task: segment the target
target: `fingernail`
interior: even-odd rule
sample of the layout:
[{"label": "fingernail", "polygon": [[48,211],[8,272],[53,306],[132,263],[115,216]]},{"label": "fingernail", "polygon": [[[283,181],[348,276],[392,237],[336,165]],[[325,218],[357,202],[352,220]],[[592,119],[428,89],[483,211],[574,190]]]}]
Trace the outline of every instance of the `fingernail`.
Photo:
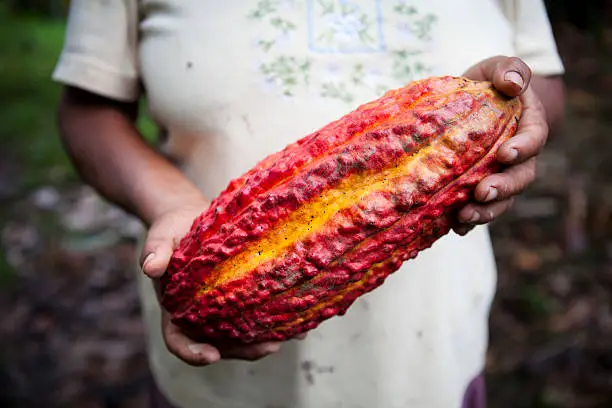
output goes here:
[{"label": "fingernail", "polygon": [[464,236],[474,228],[474,225],[463,225],[459,227],[458,227],[456,231],[457,234],[461,236]]},{"label": "fingernail", "polygon": [[508,161],[515,161],[518,156],[518,150],[514,148],[509,148],[506,156]]},{"label": "fingernail", "polygon": [[203,350],[204,351],[202,346],[198,344],[190,344],[189,343],[188,348],[193,354],[198,354],[196,355],[203,354]]},{"label": "fingernail", "polygon": [[150,253],[145,259],[143,263],[143,269],[145,268],[148,263],[152,261],[155,256],[155,253]]},{"label": "fingernail", "polygon": [[484,199],[486,202],[494,200],[497,197],[498,193],[497,189],[494,187],[490,187]]},{"label": "fingernail", "polygon": [[522,89],[523,85],[524,85],[524,81],[522,77],[518,72],[514,71],[510,71],[505,74],[504,79],[513,83]]},{"label": "fingernail", "polygon": [[273,343],[268,346],[268,351],[272,353],[279,351],[281,347],[280,343]]},{"label": "fingernail", "polygon": [[474,211],[472,216],[469,218],[468,222],[473,223],[479,220],[480,218],[480,214],[476,211]]}]

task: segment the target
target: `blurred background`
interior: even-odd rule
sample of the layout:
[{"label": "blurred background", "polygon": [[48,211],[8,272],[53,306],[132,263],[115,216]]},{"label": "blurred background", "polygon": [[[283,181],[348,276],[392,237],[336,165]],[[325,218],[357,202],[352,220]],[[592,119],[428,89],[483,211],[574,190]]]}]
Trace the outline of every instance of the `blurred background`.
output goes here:
[{"label": "blurred background", "polygon": [[[65,14],[62,0],[7,0],[0,2],[0,292],[0,407],[137,408],[148,406],[147,384],[150,379],[145,354],[138,300],[132,277],[133,253],[140,224],[105,203],[79,181],[62,150],[55,126],[55,109],[60,89],[49,79],[63,42]],[[612,408],[612,97],[612,1],[551,0],[546,3],[567,73],[567,118],[563,131],[551,139],[539,161],[538,180],[516,203],[512,211],[491,226],[499,271],[499,289],[491,316],[491,344],[487,367],[489,404],[493,408]],[[153,137],[154,127],[145,117],[139,125],[147,137]]]}]

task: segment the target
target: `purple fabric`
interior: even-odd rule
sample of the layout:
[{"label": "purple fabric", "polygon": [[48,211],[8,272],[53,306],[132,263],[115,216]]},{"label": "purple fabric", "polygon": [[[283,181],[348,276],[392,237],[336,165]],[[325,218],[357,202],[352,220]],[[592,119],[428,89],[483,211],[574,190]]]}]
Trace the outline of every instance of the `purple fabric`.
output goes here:
[{"label": "purple fabric", "polygon": [[481,374],[474,379],[468,386],[463,399],[462,408],[486,408],[486,398],[485,383],[484,376]]}]

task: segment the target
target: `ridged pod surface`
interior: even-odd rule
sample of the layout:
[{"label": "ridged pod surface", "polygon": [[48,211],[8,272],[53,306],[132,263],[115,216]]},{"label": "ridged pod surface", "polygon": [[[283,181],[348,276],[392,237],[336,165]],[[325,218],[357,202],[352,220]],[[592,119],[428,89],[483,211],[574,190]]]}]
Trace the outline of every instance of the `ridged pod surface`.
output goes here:
[{"label": "ridged pod surface", "polygon": [[521,112],[520,99],[502,96],[487,82],[478,82],[456,77],[433,77],[411,83],[400,89],[392,90],[266,158],[230,184],[195,221],[173,256],[162,282],[162,304],[171,314],[174,322],[193,338],[212,342],[253,342],[288,339],[312,329],[331,317],[343,314],[357,298],[381,285],[388,275],[450,231],[456,216],[456,209],[470,199],[478,182],[500,168],[494,156],[498,146],[515,133]]}]

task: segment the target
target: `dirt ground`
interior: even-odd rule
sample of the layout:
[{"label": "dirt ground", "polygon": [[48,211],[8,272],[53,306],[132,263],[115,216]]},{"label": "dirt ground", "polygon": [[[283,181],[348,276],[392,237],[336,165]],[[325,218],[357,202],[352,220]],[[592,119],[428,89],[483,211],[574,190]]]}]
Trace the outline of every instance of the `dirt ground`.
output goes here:
[{"label": "dirt ground", "polygon": [[[552,138],[539,161],[538,180],[518,201],[512,211],[491,226],[499,271],[499,289],[491,315],[491,344],[487,367],[490,406],[494,408],[612,408],[612,170],[612,29],[597,39],[565,24],[554,27],[567,70],[568,104],[566,125],[561,133]],[[5,312],[0,324],[0,407],[145,408],[149,375],[144,352],[144,340],[133,276],[133,252],[140,225],[121,212],[103,203],[88,189],[80,185],[61,186],[43,186],[33,192],[4,201],[1,243],[6,257],[0,267],[13,269],[18,275],[6,279],[0,305]],[[0,161],[4,167],[11,166],[9,159]],[[0,194],[6,182],[0,179]]]}]

